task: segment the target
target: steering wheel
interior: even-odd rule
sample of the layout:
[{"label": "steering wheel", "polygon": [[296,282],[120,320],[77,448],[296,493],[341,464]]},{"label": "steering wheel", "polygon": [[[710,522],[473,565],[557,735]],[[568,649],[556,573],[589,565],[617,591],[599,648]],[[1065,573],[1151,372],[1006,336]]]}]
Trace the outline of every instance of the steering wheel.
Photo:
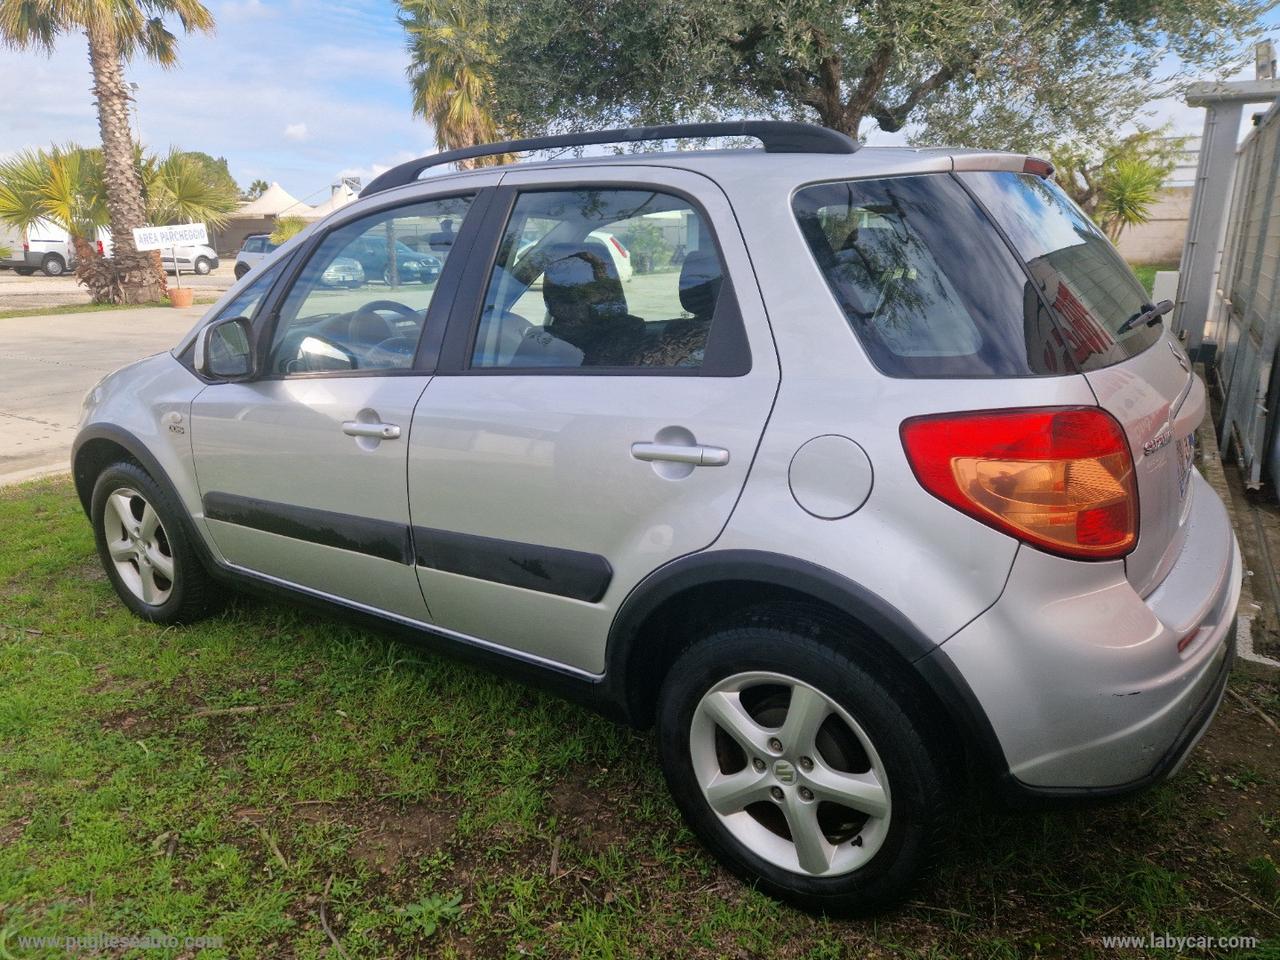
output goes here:
[{"label": "steering wheel", "polygon": [[419,319],[419,312],[404,304],[389,300],[376,300],[363,305],[354,312],[348,325],[348,337],[350,342],[360,344],[374,344],[400,336],[400,332],[392,321],[383,316],[383,312],[389,312],[416,323]]}]

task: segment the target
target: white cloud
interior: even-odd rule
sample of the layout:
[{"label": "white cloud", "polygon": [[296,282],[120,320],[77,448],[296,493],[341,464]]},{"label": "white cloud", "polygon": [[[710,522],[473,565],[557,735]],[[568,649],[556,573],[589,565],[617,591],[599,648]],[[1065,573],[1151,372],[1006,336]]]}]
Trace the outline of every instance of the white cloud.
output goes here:
[{"label": "white cloud", "polygon": [[286,125],[283,132],[284,136],[288,139],[301,142],[307,140],[309,135],[306,123],[299,122]]}]

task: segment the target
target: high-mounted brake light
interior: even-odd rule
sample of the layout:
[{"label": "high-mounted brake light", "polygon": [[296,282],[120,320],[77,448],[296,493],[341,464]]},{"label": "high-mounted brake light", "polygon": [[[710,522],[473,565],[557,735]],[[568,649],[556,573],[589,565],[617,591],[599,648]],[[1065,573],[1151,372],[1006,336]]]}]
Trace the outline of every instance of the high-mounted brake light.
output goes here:
[{"label": "high-mounted brake light", "polygon": [[609,238],[611,243],[615,247],[619,254],[625,258],[629,258],[629,252],[620,242],[617,238],[611,235]]},{"label": "high-mounted brake light", "polygon": [[1046,179],[1052,176],[1054,172],[1054,167],[1050,162],[1036,158],[1029,157],[1024,161],[1023,172],[1036,175]]},{"label": "high-mounted brake light", "polygon": [[910,464],[921,485],[939,499],[989,525],[1048,552],[1079,559],[1114,559],[1128,554],[1138,542],[1138,498],[1131,453],[1122,427],[1107,412],[1095,407],[1062,407],[987,411],[912,418],[902,424],[901,437]]}]

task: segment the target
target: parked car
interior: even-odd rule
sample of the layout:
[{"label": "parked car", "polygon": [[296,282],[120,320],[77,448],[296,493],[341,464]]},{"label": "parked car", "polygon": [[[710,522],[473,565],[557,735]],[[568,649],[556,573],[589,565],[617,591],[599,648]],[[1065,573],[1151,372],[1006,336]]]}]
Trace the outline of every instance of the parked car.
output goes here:
[{"label": "parked car", "polygon": [[[221,584],[241,583],[315,600],[535,680],[638,727],[654,726],[662,770],[686,822],[727,866],[763,890],[807,908],[843,914],[895,903],[944,845],[970,777],[1016,800],[1096,798],[1133,792],[1174,775],[1215,714],[1232,664],[1242,562],[1224,504],[1195,468],[1195,430],[1205,416],[1205,387],[1126,264],[1035,158],[992,152],[867,147],[807,124],[751,122],[557,136],[437,154],[390,169],[320,229],[287,244],[229,292],[173,350],[112,373],[88,394],[71,466],[105,571],[123,604],[143,619],[168,625],[206,615]],[[465,257],[445,257],[439,284],[355,297],[315,290],[353,236],[452,216]],[[421,177],[430,167],[476,156],[709,133],[760,138],[766,149],[586,157]],[[688,255],[632,297],[593,233],[627,233],[640,217],[669,212]]]},{"label": "parked car", "polygon": [[206,244],[161,250],[161,264],[167,272],[174,273],[179,269],[184,273],[193,273],[199,275],[206,275],[219,266],[220,261],[216,252]]},{"label": "parked car", "polygon": [[332,287],[345,287],[353,289],[363,286],[366,281],[363,270],[359,262],[349,257],[337,257],[325,267],[320,276],[321,285]]},{"label": "parked car", "polygon": [[416,251],[400,241],[395,242],[398,276],[393,278],[390,265],[391,261],[386,240],[381,237],[361,236],[353,240],[347,248],[345,255],[360,262],[366,277],[377,278],[388,284],[397,279],[403,283],[415,282],[434,283],[440,274],[441,260],[436,255]]},{"label": "parked car", "polygon": [[277,249],[277,245],[271,242],[269,235],[265,234],[256,234],[246,236],[237,255],[233,270],[234,275],[237,280],[241,279],[252,269],[258,265],[271,253]]},{"label": "parked car", "polygon": [[25,231],[0,224],[0,250],[8,250],[7,256],[0,257],[0,268],[10,268],[20,275],[30,276],[38,270],[51,277],[64,275],[74,264],[74,252],[67,232],[47,221],[38,221]]}]

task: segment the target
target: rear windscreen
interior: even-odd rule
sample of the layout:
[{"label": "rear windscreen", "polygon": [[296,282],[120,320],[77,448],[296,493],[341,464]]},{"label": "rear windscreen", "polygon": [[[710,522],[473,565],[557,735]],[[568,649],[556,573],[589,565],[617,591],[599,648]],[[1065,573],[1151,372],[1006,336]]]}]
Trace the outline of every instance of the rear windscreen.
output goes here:
[{"label": "rear windscreen", "polygon": [[972,198],[948,173],[820,184],[798,190],[792,203],[800,228],[831,290],[873,362],[887,375],[903,377],[1012,377],[1076,372],[1063,352],[1061,336],[1019,262]]},{"label": "rear windscreen", "polygon": [[1160,323],[1137,323],[1139,317],[1150,304],[1145,290],[1109,241],[1056,184],[1034,175],[1009,173],[963,173],[958,175],[1008,236],[1055,313],[1073,363],[1084,372],[1122,361],[1150,347],[1163,331]]}]

